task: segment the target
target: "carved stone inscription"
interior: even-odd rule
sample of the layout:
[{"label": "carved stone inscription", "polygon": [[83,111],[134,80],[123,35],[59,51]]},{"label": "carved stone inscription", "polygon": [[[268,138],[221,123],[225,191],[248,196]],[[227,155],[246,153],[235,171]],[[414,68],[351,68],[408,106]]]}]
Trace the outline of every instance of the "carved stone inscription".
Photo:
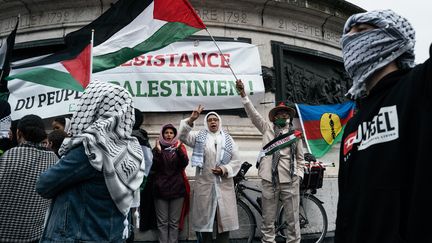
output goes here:
[{"label": "carved stone inscription", "polygon": [[295,33],[299,35],[307,36],[309,37],[322,39],[333,42],[339,44],[339,40],[342,33],[324,28],[324,35],[322,29],[320,26],[304,22],[304,21],[289,18],[279,17],[270,17],[266,20],[270,21],[264,25],[269,28],[281,30],[287,32]]},{"label": "carved stone inscription", "polygon": [[[266,30],[271,30],[274,32],[297,36],[302,36],[315,39],[328,41],[332,44],[339,46],[339,41],[341,34],[341,32],[326,28],[322,29],[321,26],[314,23],[309,23],[300,19],[291,18],[282,16],[277,16],[270,13],[264,14],[263,18],[262,20],[261,13],[243,10],[229,9],[198,7],[196,10],[198,14],[204,22],[210,22],[231,25],[242,25],[250,27],[253,26],[257,28],[262,28]],[[324,21],[324,19],[319,19],[319,21]]]},{"label": "carved stone inscription", "polygon": [[[91,21],[97,17],[100,13],[100,9],[96,8],[84,8],[80,9],[65,9],[42,12],[24,15],[22,15],[20,19],[19,28],[21,31],[25,29],[30,30],[39,28],[45,26],[52,26],[72,24],[76,24],[82,22],[86,23]],[[8,35],[13,29],[15,27],[16,19],[15,17],[6,19],[0,21],[0,35]]]},{"label": "carved stone inscription", "polygon": [[249,20],[248,22],[248,13],[244,11],[240,10],[227,9],[209,8],[197,8],[196,11],[200,17],[204,22],[208,21],[212,22],[216,22],[230,24],[228,23],[235,24],[242,24],[246,25],[251,24]]}]

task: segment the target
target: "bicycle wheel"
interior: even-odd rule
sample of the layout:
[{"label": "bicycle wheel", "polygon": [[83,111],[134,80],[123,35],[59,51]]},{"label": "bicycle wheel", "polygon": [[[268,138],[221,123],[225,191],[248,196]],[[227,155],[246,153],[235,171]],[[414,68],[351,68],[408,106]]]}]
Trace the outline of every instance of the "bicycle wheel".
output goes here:
[{"label": "bicycle wheel", "polygon": [[234,231],[230,231],[229,238],[230,236],[230,242],[246,242],[250,243],[252,242],[255,235],[256,223],[253,213],[246,203],[241,200],[237,200],[237,207],[239,222],[239,229]]},{"label": "bicycle wheel", "polygon": [[[302,242],[310,242],[321,243],[324,239],[327,232],[328,222],[327,215],[323,206],[320,200],[311,194],[306,193],[301,195],[300,201],[299,216],[301,232]],[[286,238],[286,226],[283,206],[279,213],[277,225],[279,229],[277,233],[280,237]]]}]

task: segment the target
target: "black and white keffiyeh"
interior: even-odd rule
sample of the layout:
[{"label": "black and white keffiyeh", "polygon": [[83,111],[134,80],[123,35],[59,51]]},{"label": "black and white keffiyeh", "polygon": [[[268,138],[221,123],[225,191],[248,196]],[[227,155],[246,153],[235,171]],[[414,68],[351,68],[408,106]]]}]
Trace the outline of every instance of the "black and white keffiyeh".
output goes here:
[{"label": "black and white keffiyeh", "polygon": [[43,231],[45,215],[51,201],[43,198],[35,192],[35,187],[36,181],[40,174],[56,163],[58,159],[55,153],[38,144],[27,142],[19,145],[5,152],[0,158],[0,242],[31,242],[41,238]]},{"label": "black and white keffiyeh", "polygon": [[221,148],[219,152],[219,161],[216,160],[217,166],[224,165],[228,164],[231,160],[233,153],[233,140],[231,136],[227,132],[222,129],[222,121],[219,115],[215,112],[209,112],[204,119],[204,125],[206,129],[201,130],[198,134],[196,140],[195,138],[195,143],[191,160],[191,165],[194,167],[198,167],[202,168],[204,161],[204,150],[206,142],[208,136],[211,136],[207,122],[208,116],[212,115],[216,116],[219,120],[219,130],[214,134],[217,136],[216,141],[221,141]]},{"label": "black and white keffiyeh", "polygon": [[63,155],[69,150],[79,145],[83,144],[91,165],[97,170],[103,172],[106,184],[112,198],[119,210],[126,216],[129,211],[133,196],[133,192],[138,189],[143,179],[144,173],[144,164],[142,151],[137,139],[131,135],[135,117],[131,96],[124,88],[113,84],[97,81],[92,81],[88,86],[81,98],[76,111],[71,120],[71,126],[69,132],[72,138],[66,138],[59,151],[59,155]]},{"label": "black and white keffiyeh", "polygon": [[[349,90],[347,95],[354,99],[360,98],[366,95],[366,80],[379,69],[396,60],[397,65],[401,69],[411,68],[415,65],[414,58],[415,32],[408,20],[391,10],[376,10],[368,12],[356,14],[350,17],[345,24],[341,41],[343,55],[345,68],[353,80],[353,85]],[[361,23],[373,25],[378,28],[371,30],[357,33],[349,34],[350,29],[357,24]]]}]

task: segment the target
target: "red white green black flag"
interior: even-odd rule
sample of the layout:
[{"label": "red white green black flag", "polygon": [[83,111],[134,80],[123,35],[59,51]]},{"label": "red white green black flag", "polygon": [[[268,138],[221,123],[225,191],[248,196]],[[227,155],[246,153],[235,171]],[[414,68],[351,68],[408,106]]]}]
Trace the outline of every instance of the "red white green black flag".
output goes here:
[{"label": "red white green black flag", "polygon": [[77,31],[68,34],[65,38],[66,49],[54,54],[22,62],[14,66],[8,78],[9,82],[14,82],[14,78],[62,89],[70,89],[78,91],[83,91],[88,83],[79,71],[79,65],[84,65],[83,59],[88,51],[88,40],[90,40],[91,30],[95,30],[94,39],[92,68],[94,73],[114,68],[139,55],[162,48],[172,43],[183,39],[206,27],[187,0],[120,0],[98,18],[86,26]]}]

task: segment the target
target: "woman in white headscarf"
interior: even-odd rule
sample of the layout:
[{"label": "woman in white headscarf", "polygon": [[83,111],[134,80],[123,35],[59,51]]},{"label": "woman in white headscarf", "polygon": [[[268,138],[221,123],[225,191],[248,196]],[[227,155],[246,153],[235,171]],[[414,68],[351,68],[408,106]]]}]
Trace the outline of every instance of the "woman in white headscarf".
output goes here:
[{"label": "woman in white headscarf", "polygon": [[239,158],[238,149],[232,138],[226,131],[222,130],[222,122],[220,116],[214,112],[209,112],[204,119],[204,125],[205,129],[198,131],[191,131],[195,121],[203,110],[203,106],[199,105],[197,109],[193,111],[190,117],[181,121],[179,132],[179,137],[181,141],[193,149],[191,161],[192,166],[196,167],[196,180],[194,185],[194,189],[191,212],[192,230],[198,232],[202,232],[203,242],[212,242],[213,222],[217,221],[217,242],[229,242],[229,232],[239,228],[233,178],[239,170],[241,165]]},{"label": "woman in white headscarf", "polygon": [[81,98],[76,111],[71,120],[70,137],[65,139],[59,151],[61,158],[58,163],[40,175],[35,189],[42,197],[54,199],[41,242],[123,242],[128,235],[128,222],[127,218],[133,198],[133,194],[139,187],[144,177],[144,164],[142,151],[137,139],[131,136],[132,128],[134,124],[134,110],[131,96],[123,87],[104,82],[93,81],[89,84]]}]

